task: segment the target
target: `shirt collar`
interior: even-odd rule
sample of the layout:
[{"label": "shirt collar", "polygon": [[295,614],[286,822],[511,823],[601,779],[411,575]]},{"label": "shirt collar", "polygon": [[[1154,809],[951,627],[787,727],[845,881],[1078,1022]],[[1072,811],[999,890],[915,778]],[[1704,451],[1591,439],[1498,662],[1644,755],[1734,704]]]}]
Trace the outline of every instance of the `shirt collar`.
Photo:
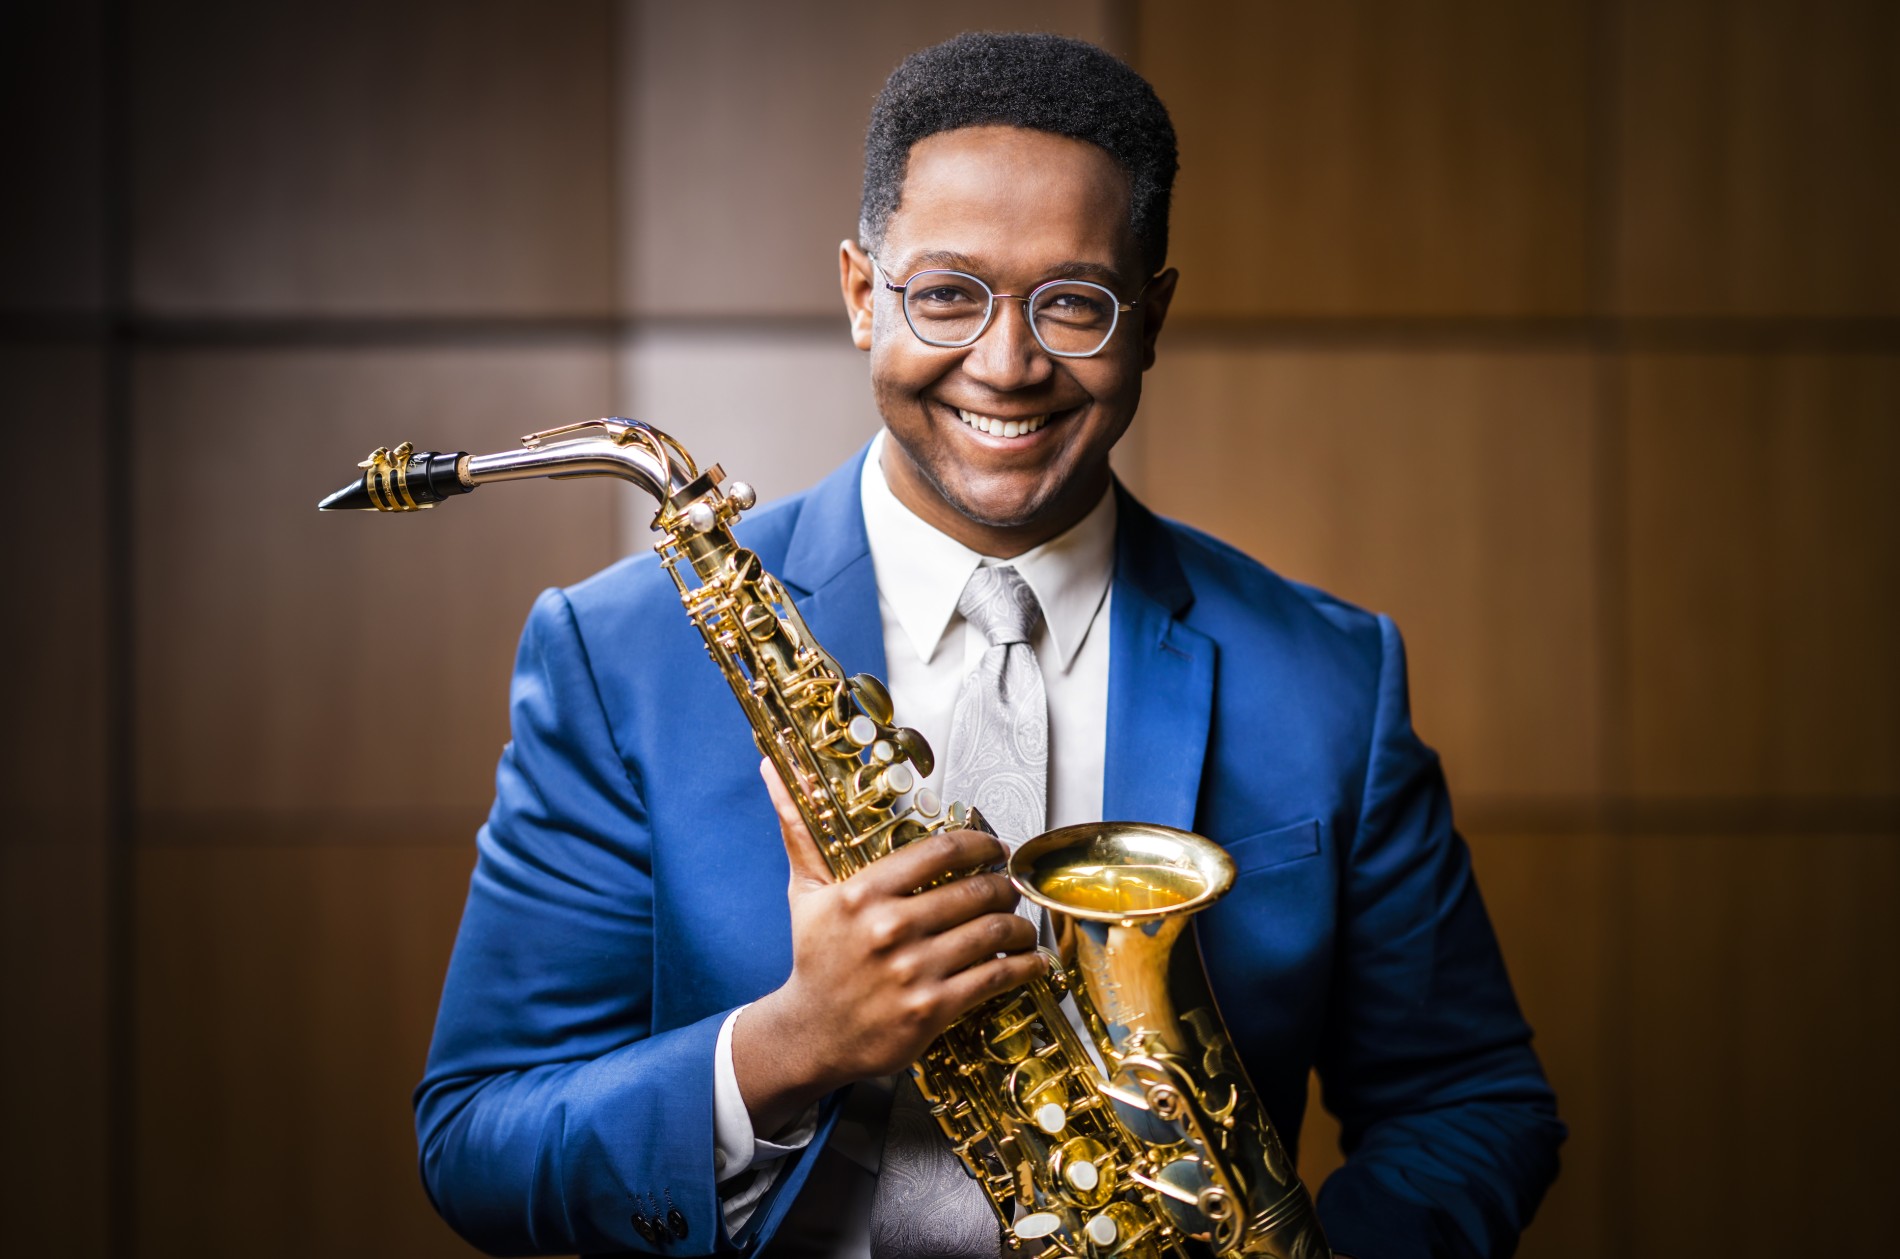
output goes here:
[{"label": "shirt collar", "polygon": [[1115,493],[1108,491],[1084,518],[1064,533],[1006,562],[983,556],[942,533],[909,510],[891,491],[880,466],[886,435],[881,429],[871,444],[861,475],[861,499],[879,591],[921,661],[931,661],[956,616],[956,605],[973,570],[981,564],[1010,564],[1036,593],[1060,668],[1066,672],[1088,634],[1107,595],[1113,574],[1116,515]]}]

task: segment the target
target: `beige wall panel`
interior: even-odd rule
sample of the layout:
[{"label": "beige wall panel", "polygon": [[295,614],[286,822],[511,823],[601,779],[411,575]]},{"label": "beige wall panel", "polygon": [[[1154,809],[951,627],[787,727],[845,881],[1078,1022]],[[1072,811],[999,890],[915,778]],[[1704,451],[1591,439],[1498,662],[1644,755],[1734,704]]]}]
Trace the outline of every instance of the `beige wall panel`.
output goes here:
[{"label": "beige wall panel", "polygon": [[1892,1245],[1892,1221],[1882,1191],[1900,1172],[1892,1134],[1900,1124],[1900,1080],[1892,1069],[1892,1049],[1900,1035],[1900,994],[1890,959],[1900,955],[1900,921],[1891,908],[1900,889],[1900,835],[1660,838],[1629,840],[1629,954],[1635,960],[1623,1034],[1631,1091],[1625,1102],[1632,1137],[1626,1174],[1633,1228],[1646,1256],[1881,1253]]},{"label": "beige wall panel", "polygon": [[57,467],[75,472],[15,476],[0,499],[0,536],[8,539],[6,566],[11,608],[0,620],[0,658],[9,662],[6,701],[0,708],[0,806],[8,820],[0,829],[0,846],[19,843],[97,845],[107,823],[108,694],[106,484],[103,478],[103,354],[92,348],[38,344],[0,345],[0,403],[15,439],[58,454]]},{"label": "beige wall panel", "polygon": [[611,10],[602,0],[545,6],[498,0],[439,0],[402,4],[303,0],[288,5],[195,0],[133,7],[134,287],[141,308],[172,315],[518,315],[603,313],[612,302]]},{"label": "beige wall panel", "polygon": [[1173,113],[1181,149],[1172,256],[1184,275],[1176,310],[1189,316],[1548,315],[1580,313],[1587,308],[1591,19],[1584,0],[1528,5],[1508,2],[1263,4],[1208,0],[1185,3],[1142,3],[1136,59]]},{"label": "beige wall panel", "polygon": [[1619,993],[1613,992],[1609,935],[1616,920],[1613,841],[1587,834],[1469,836],[1474,865],[1520,1004],[1535,1033],[1534,1045],[1558,1098],[1559,1113],[1572,1132],[1561,1153],[1562,1170],[1526,1236],[1520,1253],[1526,1259],[1587,1259],[1613,1252],[1612,1209],[1605,1209],[1618,1152],[1611,1142],[1621,1101],[1605,1093],[1604,1058]]},{"label": "beige wall panel", "polygon": [[137,925],[137,1235],[141,1254],[237,1257],[255,1253],[260,1239],[283,1256],[472,1254],[434,1215],[417,1177],[409,1093],[420,1074],[474,850],[467,842],[384,845],[334,844],[147,848],[139,857]]},{"label": "beige wall panel", "polygon": [[8,842],[0,846],[0,1003],[7,1031],[0,1038],[0,1103],[7,1120],[0,1128],[0,1209],[6,1220],[6,1250],[13,1255],[105,1256],[107,1252],[107,1145],[112,1136],[107,1113],[107,906],[103,836],[66,835],[51,843]]},{"label": "beige wall panel", "polygon": [[645,314],[832,314],[840,310],[836,245],[856,233],[865,134],[871,102],[892,68],[912,51],[968,29],[1050,30],[1104,43],[1113,33],[1107,0],[980,0],[951,7],[891,4],[865,0],[820,5],[748,0],[676,5],[655,1],[626,6],[623,94],[623,296],[633,310]]},{"label": "beige wall panel", "polygon": [[1626,312],[1645,315],[1855,316],[1900,314],[1900,162],[1894,161],[1895,137],[1900,134],[1900,10],[1888,0],[1769,0],[1739,5],[1729,0],[1625,0],[1619,22],[1620,294]]},{"label": "beige wall panel", "polygon": [[1832,357],[1642,356],[1629,363],[1627,459],[1631,750],[1629,776],[1633,789],[1646,797],[1900,795],[1900,660],[1900,516],[1891,476],[1900,463],[1900,357],[1857,355]]},{"label": "beige wall panel", "polygon": [[[841,316],[834,331],[800,332],[691,328],[643,332],[633,339],[621,362],[629,414],[648,420],[680,439],[700,463],[720,463],[730,475],[753,483],[763,503],[812,486],[852,455],[881,425],[869,388],[868,357],[851,345]],[[626,551],[651,547],[652,500],[629,489],[624,519]]]},{"label": "beige wall panel", "polygon": [[[316,500],[360,474],[355,465],[372,446],[408,439],[435,449],[499,450],[526,431],[610,412],[612,353],[604,348],[153,351],[138,362],[138,800],[146,810],[216,811],[482,806],[491,798],[494,761],[507,735],[506,700],[514,648],[529,605],[541,588],[577,580],[613,558],[614,486],[598,483],[502,485],[413,516],[317,513]],[[433,718],[404,707],[419,695],[445,707]]]},{"label": "beige wall panel", "polygon": [[105,182],[104,38],[101,0],[14,0],[0,19],[0,170],[7,172],[8,192],[0,198],[0,313],[96,311],[104,302]]},{"label": "beige wall panel", "polygon": [[1152,506],[1233,542],[1284,574],[1393,615],[1407,636],[1415,720],[1423,737],[1443,752],[1457,797],[1576,797],[1595,790],[1598,714],[1590,361],[1583,355],[1310,351],[1179,345],[1162,358],[1128,440],[1137,482]]}]

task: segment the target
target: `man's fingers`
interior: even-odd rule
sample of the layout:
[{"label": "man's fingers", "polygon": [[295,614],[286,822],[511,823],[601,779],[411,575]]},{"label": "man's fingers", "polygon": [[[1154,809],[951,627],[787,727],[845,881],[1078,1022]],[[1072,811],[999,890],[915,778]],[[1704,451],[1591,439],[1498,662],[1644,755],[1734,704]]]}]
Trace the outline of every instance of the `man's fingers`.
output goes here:
[{"label": "man's fingers", "polygon": [[984,915],[1012,914],[1020,898],[1013,885],[1001,874],[983,873],[963,877],[908,898],[905,907],[917,935],[936,935]]},{"label": "man's fingers", "polygon": [[1023,916],[1013,913],[991,913],[960,924],[940,934],[931,946],[944,975],[951,975],[982,963],[1001,954],[1021,954],[1034,948],[1037,941],[1036,926]]},{"label": "man's fingers", "polygon": [[912,892],[949,874],[995,865],[1003,859],[1007,850],[993,836],[973,830],[946,830],[914,841],[876,860],[852,878],[867,881],[868,889],[890,895]]},{"label": "man's fingers", "polygon": [[830,883],[832,875],[793,800],[792,796],[769,759],[761,759],[760,773],[769,793],[778,819],[794,882]]},{"label": "man's fingers", "polygon": [[953,1021],[982,1002],[1047,974],[1047,965],[1041,953],[1033,951],[992,958],[961,971],[944,981],[942,992]]}]

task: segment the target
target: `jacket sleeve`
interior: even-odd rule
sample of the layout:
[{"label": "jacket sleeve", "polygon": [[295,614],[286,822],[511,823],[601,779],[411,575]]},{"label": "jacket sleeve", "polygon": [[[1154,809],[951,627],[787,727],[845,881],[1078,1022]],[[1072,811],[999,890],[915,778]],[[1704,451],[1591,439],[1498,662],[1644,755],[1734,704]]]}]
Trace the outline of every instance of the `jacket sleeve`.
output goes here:
[{"label": "jacket sleeve", "polygon": [[1340,1119],[1346,1163],[1326,1181],[1317,1202],[1332,1247],[1354,1259],[1424,1259],[1508,1256],[1557,1170],[1557,1150],[1565,1136],[1473,877],[1468,849],[1453,828],[1445,782],[1436,755],[1419,741],[1411,728],[1403,647],[1391,620],[1380,617],[1383,660],[1359,826],[1347,853],[1336,984],[1318,1063],[1325,1105]]},{"label": "jacket sleeve", "polygon": [[[680,1028],[653,1027],[654,929],[650,822],[634,771],[616,750],[567,597],[550,590],[535,604],[520,646],[511,691],[512,740],[500,758],[494,807],[478,838],[478,856],[415,1108],[423,1180],[438,1211],[464,1238],[493,1254],[639,1250],[684,1256],[729,1249],[714,1180],[714,1055],[723,1013]],[[747,1232],[770,1229],[804,1178],[809,1157],[782,1177]],[[635,1212],[662,1219],[674,1208],[683,1216],[687,1236],[648,1243],[633,1223]]]}]

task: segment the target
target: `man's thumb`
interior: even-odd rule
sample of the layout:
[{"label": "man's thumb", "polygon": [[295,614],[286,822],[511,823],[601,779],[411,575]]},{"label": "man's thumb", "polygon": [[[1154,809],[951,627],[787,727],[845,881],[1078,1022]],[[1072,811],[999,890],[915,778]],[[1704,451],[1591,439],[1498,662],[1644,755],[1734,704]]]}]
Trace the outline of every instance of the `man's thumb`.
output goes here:
[{"label": "man's thumb", "polygon": [[781,777],[768,758],[760,761],[760,774],[765,783],[777,815],[794,882],[831,883],[833,877],[819,849]]}]

